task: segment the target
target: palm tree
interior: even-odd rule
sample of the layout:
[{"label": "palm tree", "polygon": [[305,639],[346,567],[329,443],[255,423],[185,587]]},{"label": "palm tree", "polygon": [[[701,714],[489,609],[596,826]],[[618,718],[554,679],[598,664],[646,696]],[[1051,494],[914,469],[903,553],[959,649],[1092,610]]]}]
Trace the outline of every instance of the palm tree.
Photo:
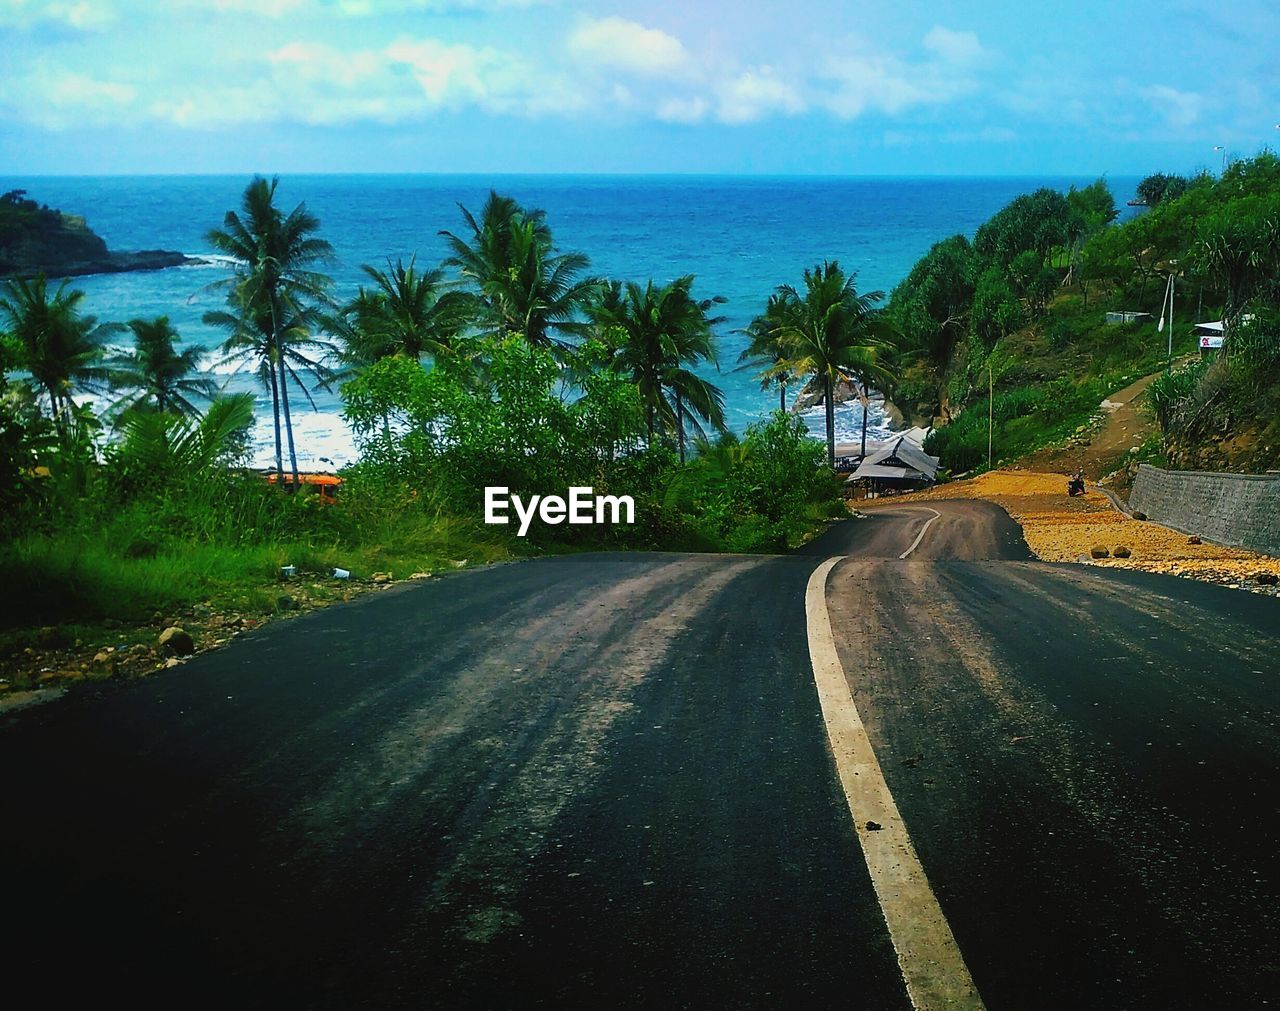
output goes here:
[{"label": "palm tree", "polygon": [[176,415],[159,412],[131,412],[122,419],[122,456],[135,465],[139,473],[162,479],[170,475],[197,476],[210,473],[234,462],[242,447],[244,433],[253,422],[253,398],[249,393],[214,397],[204,414]]},{"label": "palm tree", "polygon": [[[867,454],[867,434],[871,389],[876,388],[887,393],[897,378],[882,361],[882,354],[889,349],[888,344],[869,345],[850,356],[847,364],[842,367],[843,375],[854,385],[862,411],[861,428],[861,446],[860,459],[865,459]],[[882,330],[882,336],[887,340],[893,336],[889,332]]]},{"label": "palm tree", "polygon": [[103,364],[105,339],[120,328],[113,324],[98,324],[95,317],[83,315],[78,308],[84,296],[82,291],[69,289],[66,281],[50,296],[46,278],[42,275],[32,279],[13,278],[6,285],[0,298],[0,319],[7,321],[4,329],[21,349],[23,366],[30,374],[34,384],[49,401],[51,417],[60,432],[64,432],[74,404],[73,394],[77,392],[101,392],[110,385],[111,371]]},{"label": "palm tree", "polygon": [[786,387],[795,373],[788,358],[789,350],[782,337],[787,302],[776,294],[769,297],[765,312],[754,319],[747,327],[739,332],[748,337],[748,345],[739,355],[740,368],[755,366],[761,367],[756,376],[763,390],[776,383],[779,387],[781,411],[786,412]]},{"label": "palm tree", "polygon": [[594,295],[599,280],[583,275],[591,263],[585,253],[556,253],[543,210],[524,210],[516,201],[491,191],[478,221],[465,207],[459,205],[471,235],[466,238],[441,230],[453,253],[444,263],[459,270],[463,280],[473,288],[479,316],[493,334],[503,337],[518,332],[533,346],[557,348],[561,345],[552,335],[551,331],[575,332],[577,318]]},{"label": "palm tree", "polygon": [[783,320],[779,335],[789,351],[788,357],[797,374],[821,377],[824,393],[828,463],[835,467],[834,407],[833,396],[836,384],[841,378],[857,383],[863,406],[863,453],[865,457],[866,407],[869,400],[868,382],[889,380],[890,375],[879,360],[892,333],[879,317],[874,305],[883,299],[883,292],[857,293],[856,274],[846,275],[836,261],[825,262],[805,271],[803,294],[791,285],[780,286],[776,295],[783,304],[777,310]]},{"label": "palm tree", "polygon": [[282,301],[278,308],[283,315],[266,312],[250,290],[236,289],[230,300],[234,311],[210,311],[203,316],[205,323],[227,330],[230,335],[223,345],[224,356],[220,363],[250,364],[262,385],[271,392],[274,418],[276,469],[280,483],[284,486],[281,427],[283,417],[295,489],[300,485],[290,418],[288,385],[291,380],[314,410],[315,406],[310,387],[303,380],[304,372],[321,388],[329,389],[337,375],[321,360],[337,353],[329,343],[315,337],[314,333],[322,318],[318,310]]},{"label": "palm tree", "polygon": [[288,395],[288,381],[292,377],[310,401],[310,393],[300,381],[295,365],[324,381],[324,368],[292,347],[299,343],[315,343],[311,335],[321,320],[319,309],[331,305],[329,291],[333,279],[310,268],[333,257],[331,244],[314,236],[320,222],[300,203],[287,217],[273,203],[278,180],[255,177],[247,186],[242,199],[241,215],[229,210],[221,228],[209,232],[208,239],[215,249],[234,260],[233,276],[220,284],[228,289],[229,312],[206,314],[206,322],[227,327],[233,332],[226,349],[233,356],[244,354],[257,357],[259,374],[272,393],[278,477],[283,486],[283,471],[280,422],[283,418],[295,488],[299,480]]},{"label": "palm tree", "polygon": [[441,269],[417,271],[415,256],[407,266],[400,260],[383,272],[365,264],[361,269],[375,282],[372,289],[360,288],[356,297],[343,307],[336,329],[344,346],[342,357],[352,364],[365,364],[396,354],[419,361],[425,356],[436,359],[454,352],[459,335],[468,320],[469,301],[463,292],[448,289]]},{"label": "palm tree", "polygon": [[209,378],[195,378],[191,375],[198,370],[201,348],[193,347],[181,352],[176,350],[175,343],[179,338],[166,315],[153,320],[135,319],[127,323],[135,339],[135,350],[111,356],[106,362],[112,373],[113,386],[134,391],[119,401],[116,408],[121,412],[149,408],[159,413],[174,412],[195,418],[200,413],[190,398],[212,399],[217,393],[216,384]]},{"label": "palm tree", "polygon": [[588,311],[592,327],[612,346],[611,365],[634,381],[645,407],[649,440],[651,445],[659,426],[676,434],[681,461],[686,459],[686,428],[703,435],[702,421],[721,431],[724,427],[723,392],[685,366],[716,362],[713,328],[724,320],[709,315],[713,305],[725,302],[723,297],[699,300],[690,293],[695,278],[689,274],[659,288],[650,280],[644,287],[629,281],[624,287],[609,284]]}]

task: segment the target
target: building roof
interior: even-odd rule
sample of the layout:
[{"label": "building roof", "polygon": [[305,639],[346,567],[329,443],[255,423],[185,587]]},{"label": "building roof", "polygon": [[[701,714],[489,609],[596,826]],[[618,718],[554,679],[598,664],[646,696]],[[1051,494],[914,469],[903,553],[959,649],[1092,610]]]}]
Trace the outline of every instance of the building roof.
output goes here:
[{"label": "building roof", "polygon": [[893,478],[909,480],[934,480],[939,466],[939,458],[931,456],[905,436],[899,436],[873,453],[869,452],[849,478],[850,482],[865,478]]}]

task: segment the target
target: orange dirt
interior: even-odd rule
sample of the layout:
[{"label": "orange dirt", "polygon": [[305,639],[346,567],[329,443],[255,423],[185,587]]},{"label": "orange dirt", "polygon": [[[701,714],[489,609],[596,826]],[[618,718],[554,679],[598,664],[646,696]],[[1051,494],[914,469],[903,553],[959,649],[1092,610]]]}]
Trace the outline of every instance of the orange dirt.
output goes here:
[{"label": "orange dirt", "polygon": [[[1001,506],[1022,526],[1029,548],[1045,561],[1086,561],[1091,564],[1165,573],[1254,588],[1258,574],[1270,573],[1280,577],[1280,560],[1242,549],[1229,548],[1207,543],[1193,544],[1187,535],[1152,522],[1135,520],[1117,511],[1106,497],[1091,487],[1083,497],[1071,498],[1066,493],[1066,475],[1018,470],[993,471],[972,480],[953,482],[925,492],[896,497],[892,501],[929,501],[935,499],[967,498],[991,501]],[[1129,558],[1089,559],[1090,549],[1099,545],[1111,551],[1122,544],[1133,552]],[[1271,593],[1273,588],[1257,587]]]}]

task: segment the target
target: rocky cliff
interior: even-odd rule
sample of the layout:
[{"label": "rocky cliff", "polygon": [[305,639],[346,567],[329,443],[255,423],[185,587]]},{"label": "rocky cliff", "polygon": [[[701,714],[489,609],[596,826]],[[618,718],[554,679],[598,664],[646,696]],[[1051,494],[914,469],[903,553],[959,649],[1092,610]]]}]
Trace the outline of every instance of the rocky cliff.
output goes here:
[{"label": "rocky cliff", "polygon": [[45,275],[55,277],[167,268],[194,261],[180,252],[157,250],[130,252],[109,251],[104,240],[91,230],[83,217],[73,216],[26,198],[23,190],[14,190],[0,196],[0,277]]}]

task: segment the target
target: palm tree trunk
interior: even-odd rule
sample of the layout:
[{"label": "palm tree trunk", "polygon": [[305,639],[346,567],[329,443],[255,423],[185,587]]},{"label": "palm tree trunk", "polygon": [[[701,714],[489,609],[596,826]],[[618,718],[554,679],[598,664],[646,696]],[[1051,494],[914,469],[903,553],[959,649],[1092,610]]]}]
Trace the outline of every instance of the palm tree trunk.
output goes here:
[{"label": "palm tree trunk", "polygon": [[272,397],[275,454],[277,478],[280,488],[284,489],[284,481],[279,393],[274,364],[268,361],[268,372],[270,379],[270,389]]},{"label": "palm tree trunk", "polygon": [[296,492],[300,486],[300,482],[293,436],[287,389],[287,376],[283,357],[282,355],[279,363],[281,395],[281,404],[286,433],[293,479],[293,488]]},{"label": "palm tree trunk", "polygon": [[50,400],[51,415],[56,429],[61,433],[62,425],[62,421],[57,391],[53,385],[48,385],[44,388],[47,390]]},{"label": "palm tree trunk", "polygon": [[828,374],[824,376],[825,392],[824,400],[825,406],[828,465],[834,469],[835,455],[834,420],[833,385],[832,377]]},{"label": "palm tree trunk", "polygon": [[780,383],[780,410],[785,413],[786,411],[786,384],[784,379]]},{"label": "palm tree trunk", "polygon": [[683,406],[680,392],[676,389],[675,394],[677,414],[677,434],[680,460],[683,465],[686,461],[685,436],[683,413]]},{"label": "palm tree trunk", "polygon": [[866,393],[865,386],[860,392],[860,401],[863,411],[861,434],[861,460],[865,460],[866,455],[867,433],[869,406],[869,398]]}]

